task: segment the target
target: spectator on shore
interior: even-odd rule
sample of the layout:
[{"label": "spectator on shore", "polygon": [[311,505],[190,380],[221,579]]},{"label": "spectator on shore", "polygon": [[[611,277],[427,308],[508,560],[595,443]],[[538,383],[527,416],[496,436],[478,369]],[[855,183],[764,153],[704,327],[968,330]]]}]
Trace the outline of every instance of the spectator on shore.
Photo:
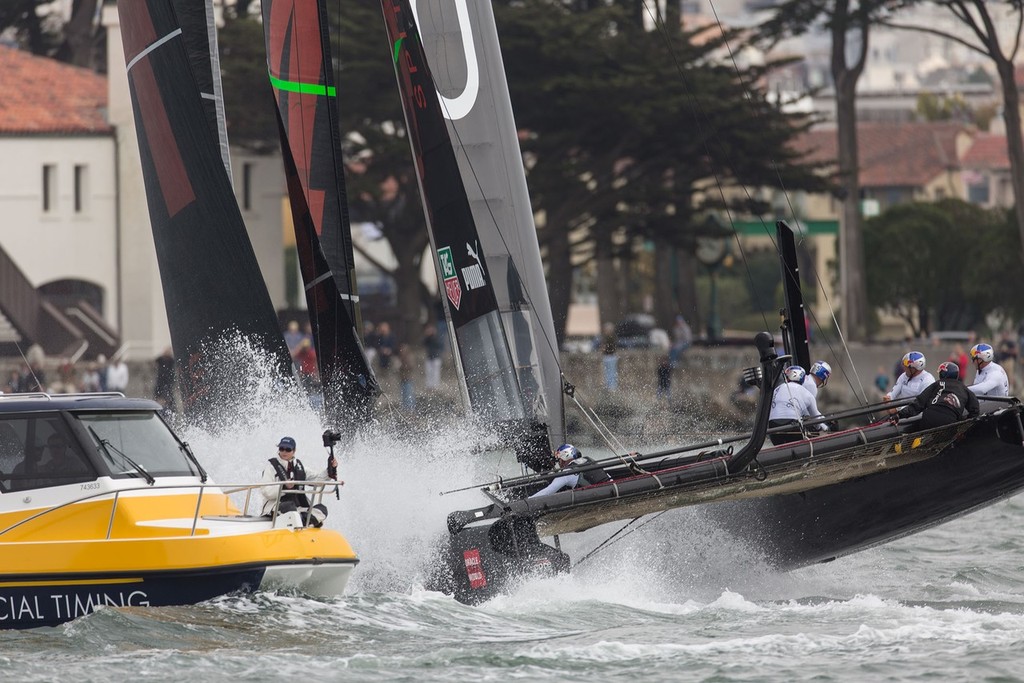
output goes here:
[{"label": "spectator on shore", "polygon": [[127,391],[129,380],[129,369],[125,361],[123,356],[115,359],[107,369],[107,390],[125,393]]},{"label": "spectator on shore", "polygon": [[403,408],[408,411],[414,410],[416,405],[413,376],[414,372],[414,368],[412,354],[407,344],[401,344],[398,348],[397,360]]},{"label": "spectator on shore", "polygon": [[672,373],[673,368],[670,355],[662,355],[659,359],[656,371],[657,391],[657,397],[660,399],[666,399],[670,398],[671,391]]},{"label": "spectator on shore", "polygon": [[81,376],[81,391],[88,393],[101,391],[101,383],[99,373],[97,369],[97,362],[91,361],[86,364],[85,369]]},{"label": "spectator on shore", "polygon": [[288,324],[283,336],[288,347],[290,353],[294,354],[304,336],[297,321],[291,320]]},{"label": "spectator on shore", "polygon": [[957,364],[959,373],[958,377],[962,379],[966,378],[969,361],[967,353],[964,350],[962,344],[956,344],[948,359],[949,360]]},{"label": "spectator on shore", "polygon": [[603,357],[604,380],[605,388],[611,391],[616,391],[618,386],[618,367],[617,344],[617,337],[615,333],[614,326],[611,322],[604,322],[602,328],[601,349]]},{"label": "spectator on shore", "polygon": [[375,324],[369,321],[363,321],[362,340],[363,346],[368,366],[372,367],[375,363],[377,356],[377,337]]},{"label": "spectator on shore", "polygon": [[683,354],[692,344],[693,338],[692,329],[682,315],[677,315],[672,331],[673,339],[670,355],[670,362],[672,367],[675,368],[681,359]]},{"label": "spectator on shore", "polygon": [[175,373],[175,360],[173,356],[172,350],[169,346],[155,360],[155,378],[154,399],[161,403],[165,408],[169,407],[173,405],[173,396]]},{"label": "spectator on shore", "polygon": [[99,354],[97,357],[96,373],[97,372],[99,387],[97,391],[104,392],[108,390],[108,369],[109,367],[107,357],[103,354]]},{"label": "spectator on shore", "polygon": [[442,362],[441,355],[442,349],[440,339],[437,332],[437,326],[429,322],[424,329],[423,343],[425,355],[425,387],[429,392],[438,388],[440,384],[440,375]]},{"label": "spectator on shore", "polygon": [[879,393],[882,398],[886,394],[889,386],[889,379],[884,367],[879,365],[874,381],[874,384]]},{"label": "spectator on shore", "polygon": [[1019,353],[1019,349],[1017,343],[1014,339],[1012,334],[1009,330],[1005,330],[1002,334],[996,349],[995,361],[1003,368],[1008,378],[1009,385],[1011,390],[1013,389],[1017,361]]},{"label": "spectator on shore", "polygon": [[377,343],[378,363],[381,370],[386,372],[390,369],[392,360],[396,354],[397,347],[397,343],[388,322],[384,321],[377,326]]}]

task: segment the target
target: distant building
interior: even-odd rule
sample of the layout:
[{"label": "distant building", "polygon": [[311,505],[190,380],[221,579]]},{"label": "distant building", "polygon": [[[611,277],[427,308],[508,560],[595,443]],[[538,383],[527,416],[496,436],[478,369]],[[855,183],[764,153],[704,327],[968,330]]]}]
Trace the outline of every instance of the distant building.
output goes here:
[{"label": "distant building", "polygon": [[[108,31],[108,77],[0,45],[0,83],[5,93],[0,112],[0,268],[16,273],[28,285],[0,292],[0,344],[40,342],[50,354],[79,351],[89,358],[102,350],[102,337],[113,335],[115,347],[137,359],[154,357],[171,344],[143,183],[116,8],[111,4],[103,7],[103,22]],[[280,155],[254,155],[232,148],[235,192],[274,305],[285,308],[282,220],[285,185]],[[100,320],[84,321],[93,308]],[[32,299],[41,297],[43,314]]]}]

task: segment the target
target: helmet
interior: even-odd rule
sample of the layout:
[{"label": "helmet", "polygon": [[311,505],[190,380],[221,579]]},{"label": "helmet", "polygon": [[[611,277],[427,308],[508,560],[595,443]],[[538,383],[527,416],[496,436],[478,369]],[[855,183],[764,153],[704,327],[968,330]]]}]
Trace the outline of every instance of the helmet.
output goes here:
[{"label": "helmet", "polygon": [[811,365],[809,373],[821,380],[822,386],[826,385],[831,373],[831,367],[827,362],[821,361],[817,361]]},{"label": "helmet", "polygon": [[920,371],[924,370],[926,365],[926,361],[925,357],[921,352],[912,351],[904,355],[902,362],[903,368],[914,369]]},{"label": "helmet", "polygon": [[959,375],[959,367],[956,362],[948,361],[939,365],[938,369],[939,379],[958,379]]},{"label": "helmet", "polygon": [[992,361],[994,356],[993,348],[989,344],[981,343],[973,346],[970,350],[970,356],[972,360],[980,360],[987,363]]},{"label": "helmet", "polygon": [[797,383],[799,384],[803,382],[807,372],[799,365],[794,365],[785,368],[784,374],[787,381]]},{"label": "helmet", "polygon": [[555,455],[559,462],[564,465],[572,461],[581,457],[581,452],[576,447],[571,444],[562,444],[557,448]]}]

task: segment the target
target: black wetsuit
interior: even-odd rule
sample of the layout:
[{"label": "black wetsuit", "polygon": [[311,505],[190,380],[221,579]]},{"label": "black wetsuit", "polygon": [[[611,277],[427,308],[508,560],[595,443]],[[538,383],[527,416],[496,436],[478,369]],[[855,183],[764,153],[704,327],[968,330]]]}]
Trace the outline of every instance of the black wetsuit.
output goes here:
[{"label": "black wetsuit", "polygon": [[915,402],[901,408],[897,414],[901,417],[908,417],[922,413],[922,417],[916,428],[920,430],[929,429],[954,423],[967,416],[976,417],[980,411],[978,399],[959,379],[940,379],[930,385],[915,398]]}]

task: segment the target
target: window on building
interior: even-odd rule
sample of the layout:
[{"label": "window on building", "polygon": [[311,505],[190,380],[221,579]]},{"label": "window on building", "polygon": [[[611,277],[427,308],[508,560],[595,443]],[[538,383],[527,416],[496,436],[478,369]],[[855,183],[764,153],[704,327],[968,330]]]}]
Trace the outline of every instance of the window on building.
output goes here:
[{"label": "window on building", "polygon": [[990,188],[987,178],[978,182],[968,184],[967,191],[967,200],[972,203],[982,205],[988,205],[990,200]]},{"label": "window on building", "polygon": [[252,187],[254,164],[250,162],[244,162],[242,172],[243,176],[242,181],[242,209],[249,212],[252,208]]},{"label": "window on building", "polygon": [[74,213],[84,213],[87,208],[88,186],[88,169],[86,165],[82,164],[74,165]]},{"label": "window on building", "polygon": [[42,208],[43,212],[48,213],[55,210],[56,202],[56,173],[57,169],[55,164],[44,164],[42,171]]}]

